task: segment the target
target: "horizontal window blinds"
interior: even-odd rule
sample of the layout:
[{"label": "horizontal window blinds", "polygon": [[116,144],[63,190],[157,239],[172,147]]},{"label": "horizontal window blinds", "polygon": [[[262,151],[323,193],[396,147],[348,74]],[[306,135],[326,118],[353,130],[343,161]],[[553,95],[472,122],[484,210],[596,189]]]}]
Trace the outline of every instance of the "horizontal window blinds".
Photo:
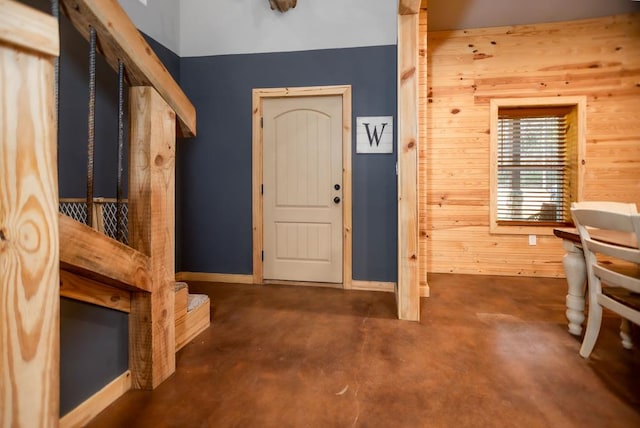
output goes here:
[{"label": "horizontal window blinds", "polygon": [[529,110],[529,116],[522,114],[523,111],[513,110],[499,113],[498,124],[498,188],[497,221],[502,222],[525,222],[566,223],[565,208],[570,191],[567,176],[567,126],[566,115],[562,112],[542,113]]}]

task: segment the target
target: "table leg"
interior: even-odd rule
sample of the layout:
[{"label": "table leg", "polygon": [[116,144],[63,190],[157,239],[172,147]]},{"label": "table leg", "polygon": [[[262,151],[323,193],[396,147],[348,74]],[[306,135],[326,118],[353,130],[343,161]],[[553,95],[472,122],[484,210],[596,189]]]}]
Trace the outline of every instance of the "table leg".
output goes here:
[{"label": "table leg", "polygon": [[620,334],[622,345],[625,349],[633,349],[633,343],[631,335],[630,322],[626,319],[622,317],[620,329]]},{"label": "table leg", "polygon": [[584,310],[585,306],[585,284],[587,276],[584,255],[581,248],[572,242],[567,240],[563,240],[563,246],[567,252],[563,258],[563,263],[568,285],[568,293],[566,297],[566,316],[569,322],[568,327],[569,333],[578,336],[582,334],[582,324],[585,318]]}]

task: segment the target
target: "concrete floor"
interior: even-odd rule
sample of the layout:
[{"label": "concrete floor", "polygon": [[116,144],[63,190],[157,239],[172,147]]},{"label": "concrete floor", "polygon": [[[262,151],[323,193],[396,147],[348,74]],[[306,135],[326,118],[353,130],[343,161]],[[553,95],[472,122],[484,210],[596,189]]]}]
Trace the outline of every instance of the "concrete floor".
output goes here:
[{"label": "concrete floor", "polygon": [[[564,302],[565,280],[453,275],[430,275],[431,298],[423,299],[421,323],[396,321],[394,295],[380,292],[345,292],[341,290],[303,287],[190,284],[191,292],[206,292],[212,299],[212,326],[177,354],[177,372],[153,392],[130,391],[99,415],[90,427],[615,427],[640,427],[640,350],[624,351],[617,337],[619,319],[607,315],[597,345],[589,361],[578,356],[580,341],[567,333]],[[633,335],[640,348],[638,327]]]}]

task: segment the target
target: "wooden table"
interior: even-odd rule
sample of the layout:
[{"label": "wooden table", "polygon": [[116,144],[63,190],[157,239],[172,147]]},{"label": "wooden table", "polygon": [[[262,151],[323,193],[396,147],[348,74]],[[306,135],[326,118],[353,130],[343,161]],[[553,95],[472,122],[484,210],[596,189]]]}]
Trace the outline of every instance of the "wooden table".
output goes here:
[{"label": "wooden table", "polygon": [[[571,334],[579,336],[582,332],[582,327],[585,317],[584,309],[585,305],[585,295],[587,274],[586,269],[586,264],[579,234],[576,228],[554,228],[554,235],[562,239],[564,249],[567,251],[563,259],[563,265],[567,279],[568,289],[568,293],[566,297],[566,316],[569,322],[568,329]],[[623,245],[632,248],[637,248],[637,241],[634,234],[614,231],[602,230],[590,231],[592,238],[605,242]]]}]

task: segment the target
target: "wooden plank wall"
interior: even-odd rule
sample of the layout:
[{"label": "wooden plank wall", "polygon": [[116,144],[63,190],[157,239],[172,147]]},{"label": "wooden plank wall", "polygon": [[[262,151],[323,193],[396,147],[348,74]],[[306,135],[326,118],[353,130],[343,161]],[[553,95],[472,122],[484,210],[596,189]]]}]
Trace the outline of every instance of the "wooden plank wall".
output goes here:
[{"label": "wooden plank wall", "polygon": [[[634,202],[640,206],[640,30],[640,14],[558,23],[427,33],[428,84],[420,86],[421,119],[426,132],[426,140],[421,142],[420,162],[422,187],[426,188],[426,203],[420,203],[421,246],[426,246],[426,270],[430,272],[540,276],[564,276],[561,262],[564,252],[559,239],[549,235],[538,235],[537,246],[528,246],[528,235],[490,235],[489,230],[489,104],[490,98],[587,95],[587,141],[585,165],[584,200],[604,200]],[[426,31],[426,15],[422,17],[420,30]]]}]

